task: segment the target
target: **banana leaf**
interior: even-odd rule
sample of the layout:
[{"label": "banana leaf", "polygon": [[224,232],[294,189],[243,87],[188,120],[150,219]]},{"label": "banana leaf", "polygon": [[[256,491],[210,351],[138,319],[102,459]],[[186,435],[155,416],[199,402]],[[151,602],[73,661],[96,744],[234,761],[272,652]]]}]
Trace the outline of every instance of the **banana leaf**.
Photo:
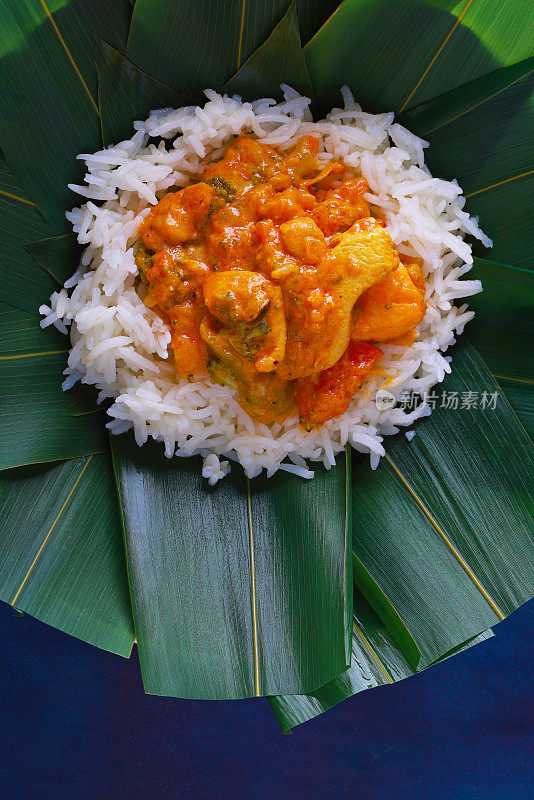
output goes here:
[{"label": "banana leaf", "polygon": [[[487,229],[493,240],[492,258],[500,262],[532,270],[532,248],[534,244],[534,205],[533,201],[534,189],[534,175],[528,173],[504,184],[494,184],[469,198],[470,208],[479,216],[480,222]],[[503,214],[503,209],[512,209],[516,218],[507,221]],[[475,247],[475,252],[480,252],[480,248]]]},{"label": "banana leaf", "polygon": [[533,441],[534,439],[534,397],[533,384],[532,380],[517,380],[509,379],[505,376],[498,376],[498,382],[508,401],[518,416]]},{"label": "banana leaf", "polygon": [[[530,75],[430,134],[429,164],[434,173],[450,178],[456,177],[467,195],[470,212],[478,215],[484,229],[495,241],[492,259],[520,266],[531,266],[530,255],[534,241],[532,230],[534,170],[528,169],[534,144],[534,110],[532,90],[534,86],[534,76]],[[502,212],[503,206],[514,210],[511,222]],[[451,141],[455,141],[455,158],[451,161]],[[488,125],[491,129],[491,137],[487,136]]]},{"label": "banana leaf", "polygon": [[92,392],[79,389],[65,394],[61,388],[62,372],[66,365],[67,341],[63,336],[62,344],[52,331],[39,338],[39,321],[37,316],[27,314],[0,303],[0,329],[3,335],[0,345],[0,390],[2,398],[2,421],[0,427],[0,469],[64,459],[106,451],[107,445],[103,415],[96,411]]},{"label": "banana leaf", "polygon": [[71,233],[61,236],[51,237],[46,239],[27,243],[24,248],[31,256],[39,264],[61,285],[72,275],[80,260],[82,249],[78,243],[75,234]]},{"label": "banana leaf", "polygon": [[[468,195],[470,212],[479,215],[481,224],[494,241],[492,259],[531,269],[531,254],[534,243],[533,227],[534,219],[534,173],[532,169],[533,123],[532,95],[534,59],[530,58],[493,73],[418,106],[403,114],[402,121],[415,132],[428,137],[431,145],[428,160],[435,174],[457,179]],[[501,213],[504,207],[518,210],[511,216]],[[491,138],[486,134],[491,127]]]},{"label": "banana leaf", "polygon": [[[300,53],[273,47],[273,37],[260,47],[287,10],[289,3],[206,4],[137,0],[127,53],[140,70],[115,57],[115,71],[108,86],[117,87],[117,104],[108,88],[96,96],[96,68],[83,54],[92,53],[94,33],[120,53],[125,53],[124,26],[109,26],[107,13],[128,14],[125,5],[108,4],[99,16],[92,13],[96,0],[86,3],[90,24],[80,11],[80,3],[64,2],[61,8],[51,7],[52,20],[38,0],[25,0],[24,5],[8,0],[0,10],[7,43],[0,56],[0,72],[6,91],[0,103],[0,145],[21,190],[12,197],[13,179],[1,173],[0,199],[17,203],[5,230],[27,229],[13,244],[10,272],[23,278],[0,299],[9,306],[32,311],[45,299],[40,292],[57,285],[51,276],[63,278],[57,263],[41,274],[24,249],[31,240],[25,235],[38,218],[42,228],[31,238],[56,237],[63,232],[63,212],[73,202],[65,187],[68,180],[79,178],[74,155],[100,147],[100,121],[90,100],[107,108],[108,130],[130,130],[132,119],[126,120],[127,109],[136,114],[168,90],[156,81],[193,96],[208,84],[219,89],[243,63],[258,82],[282,59],[298,65]],[[499,396],[497,413],[466,420],[456,428],[448,418],[456,412],[436,410],[434,417],[419,424],[416,437],[409,446],[402,437],[388,444],[389,462],[383,463],[373,478],[366,466],[357,461],[355,472],[361,483],[354,485],[357,513],[354,531],[357,579],[372,610],[412,671],[434,662],[451,643],[453,652],[465,644],[465,640],[504,616],[532,591],[528,560],[519,568],[519,553],[529,545],[524,495],[518,488],[526,479],[512,461],[501,480],[506,441],[521,459],[530,457],[525,433],[503,398]],[[397,110],[439,120],[430,131],[437,158],[443,136],[443,175],[458,176],[470,187],[469,210],[478,212],[496,243],[490,258],[508,264],[527,266],[532,224],[532,209],[525,209],[529,176],[515,171],[524,149],[530,118],[525,79],[530,74],[532,49],[528,31],[531,8],[525,4],[457,3],[442,0],[407,2],[346,0],[313,37],[314,28],[332,9],[332,3],[298,3],[299,19],[306,24],[304,54],[321,112],[336,104],[340,85],[348,82],[361,103],[369,110]],[[223,674],[207,692],[224,691],[229,684],[236,697],[266,691],[283,691],[280,664],[263,658],[273,652],[279,616],[270,627],[263,604],[256,612],[251,658],[250,636],[239,642],[226,623],[239,617],[229,615],[222,629],[235,645]],[[150,603],[134,599],[136,623],[144,625],[143,676],[154,692],[190,679],[173,674],[179,653],[176,643],[189,637],[172,622],[173,647],[160,671],[149,650],[150,637],[161,647],[168,619],[148,619],[151,604],[177,601],[177,586],[170,584],[170,594],[150,595]],[[336,615],[341,622],[335,653],[323,653],[315,666],[308,663],[307,690],[319,695],[318,684],[332,667],[344,673],[341,654],[347,655],[348,608],[346,602]],[[475,354],[454,353],[453,369],[459,369],[461,391],[498,389]],[[299,498],[299,514],[287,520],[284,515],[292,507],[282,489],[274,506],[258,504],[269,519],[277,517],[271,536],[291,528],[288,540],[293,541],[302,523],[304,493]],[[48,531],[36,507],[25,513],[41,536],[24,554],[15,540],[11,560],[21,559],[20,583],[1,595],[11,603],[31,564]],[[6,356],[35,352],[36,325],[24,315],[20,340],[7,319]],[[459,456],[455,459],[445,447],[445,430],[456,447],[466,423],[479,433],[474,448],[460,451],[472,466],[466,475]],[[500,381],[528,417],[532,407],[531,394],[523,393],[524,379],[511,381],[505,371],[498,371]],[[163,508],[166,530],[173,530],[180,513],[175,495],[154,496],[154,508]],[[115,621],[123,620],[124,575],[108,574]],[[134,514],[130,523],[124,515],[131,564],[140,564],[143,554]],[[33,480],[18,497],[38,496],[48,477],[31,471],[59,469],[57,464],[46,467],[24,467]],[[56,537],[51,534],[17,599],[17,606],[38,573],[44,580],[50,563],[40,560]],[[494,371],[506,354],[495,336],[479,335]],[[92,578],[87,580],[85,610],[90,613],[99,607],[97,573],[88,559]],[[81,636],[107,643],[95,612],[90,625],[71,623]],[[317,509],[330,490],[328,480],[340,491],[338,472],[325,476],[313,507]],[[61,429],[79,400],[66,408],[58,398],[55,426]],[[44,590],[29,611],[46,617],[50,593]],[[179,470],[171,475],[158,464],[157,479],[172,486],[180,485]],[[13,372],[21,408],[26,377],[22,369]],[[467,507],[458,508],[449,487],[463,478],[460,495]],[[362,636],[373,643],[372,625],[359,611]],[[243,521],[242,503],[235,524],[247,543],[248,517]],[[150,470],[130,475],[133,484],[156,479]],[[477,143],[488,140],[488,163],[478,160]],[[54,332],[43,333],[43,353],[55,348]],[[219,488],[214,492],[204,489],[201,520]],[[461,142],[450,133],[473,128],[473,138]],[[169,563],[168,581],[188,565]],[[240,630],[251,630],[252,606],[249,593],[248,614]],[[232,483],[223,491],[242,501],[242,492]],[[489,134],[484,115],[497,121],[497,135]],[[510,114],[509,126],[498,120],[492,108]],[[22,216],[19,206],[33,208],[34,223]],[[33,207],[24,201],[35,201],[50,225],[45,225]],[[119,480],[123,501],[130,490],[123,475]],[[498,313],[506,320],[510,309],[504,297]],[[370,491],[383,498],[383,506],[372,507]],[[8,419],[19,437],[22,429],[14,414]],[[62,354],[56,354],[57,382],[61,380]],[[61,559],[67,555],[58,546],[56,568],[61,576]],[[32,250],[41,264],[47,261],[42,247]],[[48,621],[56,625],[57,606],[51,605]],[[447,610],[451,617],[438,620],[440,601]],[[510,517],[499,529],[490,515],[497,519],[509,513]],[[404,544],[408,543],[415,563],[407,563]],[[436,598],[424,582],[435,577]],[[521,209],[509,222],[502,210]],[[302,643],[302,631],[290,630],[296,644]],[[244,665],[240,685],[236,688],[237,665]],[[68,243],[57,241],[49,248],[57,253]],[[301,652],[296,647],[293,662],[302,668]],[[338,560],[335,580],[340,587],[342,561]],[[10,565],[0,575],[2,584],[12,574]],[[194,630],[184,652],[191,658]],[[475,163],[463,157],[464,146],[474,155]],[[429,612],[430,624],[417,613],[423,608]],[[157,542],[157,524],[151,525],[151,540]],[[393,571],[393,564],[405,577],[405,586]],[[289,37],[279,37],[280,46],[289,47]],[[265,574],[255,575],[255,593],[259,585]],[[509,293],[512,302],[521,301],[515,290]],[[380,548],[373,550],[373,537],[380,537]],[[137,458],[150,456],[136,451],[128,468]],[[480,316],[491,318],[490,303]],[[315,497],[314,482],[304,488]],[[178,511],[163,505],[164,496]],[[245,588],[252,588],[249,568]],[[511,359],[519,375],[519,358]],[[120,634],[112,634],[109,640],[119,642]],[[390,589],[395,589],[395,605],[391,602]],[[25,287],[33,283],[33,299]],[[211,539],[213,547],[220,547],[220,540]],[[506,171],[498,172],[500,157]],[[91,464],[106,455],[93,455]],[[268,558],[267,544],[260,557]],[[71,597],[70,589],[65,588],[63,597]],[[101,73],[109,66],[99,61]],[[230,536],[227,527],[218,536]],[[19,470],[2,474],[16,477]],[[192,34],[178,39],[177,32]],[[137,549],[131,546],[137,532]],[[31,57],[35,69],[27,69]],[[477,473],[482,485],[474,485]],[[174,549],[171,538],[164,543]],[[470,430],[465,441],[473,441]],[[144,494],[136,502],[147,502]],[[133,635],[129,621],[129,643]],[[487,183],[494,175],[496,185]],[[311,558],[306,550],[302,560]]]},{"label": "banana leaf", "polygon": [[459,3],[452,0],[345,0],[304,48],[311,79],[321,111],[327,111],[342,83],[349,85],[364,108],[373,111],[393,110],[400,112],[461,85],[533,55],[531,32],[534,12],[531,5],[524,3],[502,3],[497,0],[467,0]]},{"label": "banana leaf", "polygon": [[344,671],[350,662],[351,574],[350,566],[348,470],[342,458],[330,473],[318,470],[312,483],[287,474],[250,481],[237,470],[209,492],[202,480],[198,459],[167,461],[158,442],[139,448],[132,437],[113,437],[112,447],[123,520],[134,618],[144,685],[147,692],[182,697],[216,699],[311,691]]},{"label": "banana leaf", "polygon": [[534,335],[534,318],[532,313],[534,306],[534,276],[532,272],[497,263],[486,259],[477,258],[471,275],[483,282],[484,291],[470,299],[470,305],[476,313],[475,317],[468,327],[470,341],[477,349],[494,375],[497,379],[523,381],[531,380],[534,373],[534,354],[531,348],[518,347],[518,340],[530,341]]},{"label": "banana leaf", "polygon": [[268,38],[242,65],[229,82],[224,85],[223,90],[229,94],[239,94],[243,99],[252,100],[261,96],[276,96],[279,92],[281,83],[287,83],[302,94],[311,98],[313,94],[304,56],[301,47],[297,9],[297,1],[293,0],[287,12]]},{"label": "banana leaf", "polygon": [[68,343],[64,336],[53,325],[41,330],[39,323],[39,317],[35,314],[26,313],[4,303],[0,303],[0,360],[10,360],[19,357],[24,357],[29,353],[42,353],[55,354],[68,352]]},{"label": "banana leaf", "polygon": [[128,41],[127,56],[137,67],[166,84],[199,100],[205,88],[219,88],[226,82],[256,48],[264,42],[287,9],[288,0],[250,0],[246,2],[225,2],[218,0],[136,0]]},{"label": "banana leaf", "polygon": [[[59,287],[51,276],[44,274],[24,248],[25,243],[50,235],[50,227],[31,202],[5,162],[0,160],[0,265],[7,275],[16,275],[18,285],[14,286],[12,280],[2,280],[0,287],[0,302],[8,303],[26,311],[37,313],[38,307]],[[25,291],[19,291],[22,285]]]},{"label": "banana leaf", "polygon": [[71,202],[71,196],[67,187],[68,182],[78,182],[83,175],[83,167],[75,158],[80,152],[93,152],[101,143],[96,89],[95,54],[95,36],[105,37],[109,43],[119,49],[124,48],[132,9],[127,0],[56,0],[48,5],[38,0],[4,0],[0,8],[0,25],[3,35],[0,63],[3,90],[0,94],[0,147],[27,194],[59,234],[67,229],[64,213]]},{"label": "banana leaf", "polygon": [[[362,691],[380,686],[388,686],[406,678],[416,675],[417,671],[410,664],[382,620],[361,593],[355,588],[354,599],[352,650],[351,665],[347,671],[312,694],[269,697],[269,703],[283,731],[288,732],[294,727],[307,721],[323,713],[344,700]],[[493,634],[489,629],[436,661],[432,666],[474,645],[491,638]]]},{"label": "banana leaf", "polygon": [[152,109],[167,107],[179,107],[193,103],[191,98],[168,87],[143,72],[126,59],[121,53],[104,42],[100,42],[101,52],[98,65],[98,99],[101,116],[102,134],[104,146],[132,137],[133,129],[133,120],[145,120]]},{"label": "banana leaf", "polygon": [[307,43],[320,28],[325,21],[333,14],[341,0],[297,0],[299,26],[302,42]]},{"label": "banana leaf", "polygon": [[473,275],[483,281],[484,291],[472,298],[470,304],[477,314],[469,326],[469,340],[475,345],[499,384],[502,391],[531,436],[534,432],[534,395],[531,377],[534,373],[534,363],[531,349],[518,346],[518,339],[528,341],[533,334],[532,310],[534,306],[534,279],[530,271],[499,264],[483,259],[475,259]]},{"label": "banana leaf", "polygon": [[420,104],[401,114],[400,119],[412,132],[421,136],[425,136],[491,100],[505,90],[511,87],[518,81],[531,75],[534,70],[534,56],[507,67],[505,67]]},{"label": "banana leaf", "polygon": [[[347,557],[347,493],[344,464],[337,465],[335,478],[322,471],[310,484],[288,474],[266,482],[253,481],[250,488],[251,518],[248,513],[246,482],[239,473],[208,493],[196,462],[164,458],[160,443],[140,449],[123,437],[113,438],[113,448],[120,492],[134,613],[144,685],[149,693],[181,696],[232,697],[312,690],[345,670],[350,658],[351,559]],[[64,247],[60,240],[51,238],[31,245],[43,269],[52,272]],[[71,417],[64,409],[69,396],[59,392],[60,365],[49,378],[56,391],[46,395],[62,426],[72,426]],[[27,353],[33,341],[27,329],[17,338],[17,312],[11,311],[12,329],[5,341],[10,353]],[[11,383],[22,393],[27,392],[25,364]],[[81,415],[75,419],[104,427],[99,415]],[[198,654],[205,653],[202,674],[198,676]],[[201,536],[190,537],[202,518]],[[252,546],[255,554],[255,571],[249,567]],[[253,621],[251,594],[258,599]],[[8,427],[10,436],[16,436],[15,420]],[[206,607],[212,611],[206,629]],[[48,356],[61,362],[62,353]],[[161,619],[170,621],[162,629]],[[250,575],[247,588],[244,575]]]},{"label": "banana leaf", "polygon": [[101,454],[50,464],[42,464],[0,472],[0,599],[48,624],[87,642],[127,657],[133,645],[134,636],[127,582],[124,567],[120,525],[109,454]]},{"label": "banana leaf", "polygon": [[419,426],[411,444],[399,436],[390,444],[386,458],[374,474],[358,456],[353,465],[353,540],[354,580],[364,599],[357,592],[354,605],[353,657],[350,670],[308,697],[269,698],[272,708],[284,730],[309,719],[363,689],[394,682],[430,666],[487,636],[486,631],[533,595],[534,587],[534,522],[532,500],[534,468],[531,443],[476,352],[465,344],[454,356],[455,369],[443,386],[460,397],[472,387],[489,397],[497,393],[496,406],[460,408],[434,415]]},{"label": "banana leaf", "polygon": [[[418,425],[413,442],[397,436],[390,444],[384,464],[373,474],[364,463],[355,465],[353,473],[353,549],[356,583],[382,612],[383,619],[404,646],[409,662],[418,667],[434,662],[436,658],[504,618],[532,595],[534,588],[534,556],[532,491],[534,474],[531,442],[481,360],[469,345],[459,345],[454,353],[455,368],[444,384],[443,390],[458,397],[458,409],[455,404]],[[467,393],[475,391],[479,401],[475,404],[466,403]]]}]

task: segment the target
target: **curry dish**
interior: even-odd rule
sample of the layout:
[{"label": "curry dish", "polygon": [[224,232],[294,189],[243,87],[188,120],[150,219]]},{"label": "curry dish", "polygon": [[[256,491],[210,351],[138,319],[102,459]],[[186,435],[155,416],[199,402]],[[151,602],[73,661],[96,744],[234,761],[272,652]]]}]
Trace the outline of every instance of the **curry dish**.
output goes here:
[{"label": "curry dish", "polygon": [[319,137],[303,136],[287,155],[244,135],[234,140],[220,160],[209,165],[199,182],[162,198],[144,220],[135,252],[144,291],[144,301],[170,324],[175,368],[182,377],[208,373],[212,381],[237,389],[241,406],[260,422],[281,422],[296,414],[307,431],[344,412],[366,376],[375,368],[382,354],[376,342],[411,344],[426,310],[424,281],[418,264],[402,262],[383,223],[372,216],[364,195],[370,190],[364,178],[350,178],[343,163],[318,161]]}]

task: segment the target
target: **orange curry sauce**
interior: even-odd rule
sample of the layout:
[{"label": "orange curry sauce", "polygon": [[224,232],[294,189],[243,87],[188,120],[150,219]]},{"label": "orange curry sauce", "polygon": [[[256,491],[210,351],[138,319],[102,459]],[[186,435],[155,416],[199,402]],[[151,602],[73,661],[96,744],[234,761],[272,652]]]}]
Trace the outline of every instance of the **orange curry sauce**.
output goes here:
[{"label": "orange curry sauce", "polygon": [[234,139],[220,160],[207,166],[200,182],[164,197],[150,212],[140,228],[136,259],[146,294],[143,300],[171,325],[175,369],[183,377],[207,373],[212,381],[237,389],[242,408],[262,422],[281,421],[298,412],[302,426],[309,430],[346,411],[353,395],[383,354],[373,343],[396,340],[406,345],[414,341],[414,328],[425,316],[424,282],[417,264],[402,264],[383,223],[372,217],[364,195],[369,189],[364,178],[346,178],[345,166],[337,162],[321,163],[316,156],[321,140],[305,135],[287,155],[244,135]]}]

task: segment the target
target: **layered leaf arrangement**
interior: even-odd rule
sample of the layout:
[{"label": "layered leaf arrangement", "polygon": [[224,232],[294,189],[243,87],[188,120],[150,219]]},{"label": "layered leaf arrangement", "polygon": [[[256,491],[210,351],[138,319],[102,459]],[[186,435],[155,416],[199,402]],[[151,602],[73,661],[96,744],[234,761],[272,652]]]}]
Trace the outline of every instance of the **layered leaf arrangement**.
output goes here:
[{"label": "layered leaf arrangement", "polygon": [[[476,0],[347,0],[343,2],[238,0],[229,3],[182,0],[7,0],[1,5],[0,184],[0,370],[2,410],[0,464],[0,599],[88,642],[127,657],[136,636],[146,691],[179,697],[226,698],[267,695],[284,731],[355,693],[405,678],[491,635],[491,628],[531,596],[534,585],[531,499],[533,407],[528,343],[534,286],[530,263],[534,233],[532,147],[532,4]],[[165,460],[157,444],[140,449],[126,436],[106,440],[103,415],[89,390],[60,391],[69,342],[55,330],[40,331],[37,310],[76,268],[80,251],[63,218],[75,201],[66,185],[83,177],[77,156],[131,135],[133,119],[144,118],[151,108],[198,103],[206,86],[252,98],[278,95],[281,81],[312,97],[317,115],[338,103],[340,85],[347,83],[366,110],[395,110],[407,127],[431,141],[427,159],[434,174],[458,180],[495,247],[490,254],[479,251],[474,270],[486,289],[471,302],[478,315],[454,353],[454,368],[444,387],[461,398],[474,391],[487,401],[440,410],[418,425],[413,442],[396,436],[375,473],[362,458],[349,455],[309,484],[287,474],[248,482],[239,470],[212,490],[203,483],[196,461]]]}]

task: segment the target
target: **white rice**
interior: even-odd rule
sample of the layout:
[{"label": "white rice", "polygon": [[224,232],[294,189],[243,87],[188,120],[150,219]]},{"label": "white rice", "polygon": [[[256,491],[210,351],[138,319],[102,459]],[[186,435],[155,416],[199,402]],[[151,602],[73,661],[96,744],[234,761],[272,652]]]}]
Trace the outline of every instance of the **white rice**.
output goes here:
[{"label": "white rice", "polygon": [[383,436],[395,433],[431,411],[424,401],[412,412],[396,406],[379,410],[374,398],[385,377],[372,376],[353,399],[347,412],[311,433],[302,430],[296,417],[279,424],[264,425],[248,416],[238,404],[235,391],[199,376],[190,382],[177,376],[168,358],[170,329],[138,296],[135,288],[137,273],[133,250],[140,222],[163,194],[181,187],[201,175],[207,163],[221,155],[228,140],[246,129],[263,142],[287,151],[303,134],[314,133],[323,137],[319,157],[325,161],[339,159],[369,182],[372,212],[383,218],[400,253],[421,258],[427,283],[428,309],[413,347],[380,345],[384,355],[379,365],[388,373],[386,387],[398,401],[403,393],[413,392],[423,396],[452,369],[444,353],[474,314],[465,305],[455,306],[454,301],[481,291],[480,281],[462,279],[472,265],[471,246],[463,239],[467,233],[491,247],[491,243],[463,208],[465,202],[458,184],[433,178],[423,163],[426,143],[393,121],[393,113],[373,115],[363,112],[346,86],[342,90],[344,109],[333,109],[325,120],[313,124],[308,99],[283,85],[284,101],[277,104],[269,98],[247,103],[206,90],[206,106],[154,111],[145,122],[134,122],[135,136],[96,154],[79,155],[87,163],[86,185],[69,187],[89,200],[66,215],[85,250],[80,267],[59,293],[53,293],[49,306],[41,306],[42,327],[53,324],[66,334],[69,325],[72,344],[63,388],[68,389],[78,380],[99,389],[98,402],[110,399],[108,428],[116,435],[133,428],[139,446],[150,437],[163,443],[167,457],[203,454],[203,475],[212,485],[230,470],[228,459],[240,462],[249,478],[265,470],[269,476],[280,468],[307,478],[314,476],[307,462],[321,462],[329,468],[348,442],[359,451],[369,453],[373,468],[384,453]]}]

